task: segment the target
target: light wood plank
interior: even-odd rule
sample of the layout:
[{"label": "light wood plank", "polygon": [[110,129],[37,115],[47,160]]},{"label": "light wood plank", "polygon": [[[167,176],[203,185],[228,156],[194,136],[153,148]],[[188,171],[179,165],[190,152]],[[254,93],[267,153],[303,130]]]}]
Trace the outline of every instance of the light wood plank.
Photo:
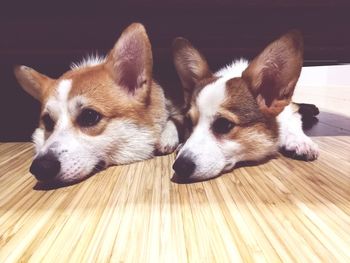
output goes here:
[{"label": "light wood plank", "polygon": [[350,136],[314,137],[321,150],[321,156],[317,161],[310,163],[288,159],[282,156],[257,166],[239,168],[214,180],[188,185],[180,185],[171,183],[173,154],[130,165],[110,168],[80,184],[49,191],[34,191],[35,179],[27,172],[33,152],[30,144],[22,143],[0,144],[0,151],[3,157],[0,168],[0,262],[30,262],[51,261],[74,262],[107,262],[111,261],[138,262],[294,262],[350,261],[350,205]]},{"label": "light wood plank", "polygon": [[[314,103],[320,102],[326,109],[341,105],[336,111],[321,113],[319,122],[309,133],[320,147],[320,158],[313,162],[291,160],[280,155],[264,164],[238,168],[216,179],[195,184],[181,185],[170,182],[174,154],[129,165],[112,167],[77,185],[48,191],[33,190],[36,182],[28,171],[34,152],[31,143],[0,143],[0,262],[237,262],[350,262],[350,138],[348,106],[341,94],[334,95],[334,90],[329,98],[315,94],[315,87],[297,88],[296,97],[303,99],[312,93]],[[324,88],[321,92],[327,92],[329,88]]]}]

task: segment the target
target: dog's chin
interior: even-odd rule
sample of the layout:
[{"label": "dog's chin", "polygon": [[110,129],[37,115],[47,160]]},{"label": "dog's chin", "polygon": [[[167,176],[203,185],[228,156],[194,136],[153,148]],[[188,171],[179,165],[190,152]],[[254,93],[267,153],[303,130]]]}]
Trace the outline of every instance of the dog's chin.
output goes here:
[{"label": "dog's chin", "polygon": [[45,181],[37,181],[33,189],[35,190],[42,191],[53,190],[65,187],[79,183],[81,181],[73,181],[75,180],[69,181],[65,181],[58,179],[53,179],[55,180]]},{"label": "dog's chin", "polygon": [[58,177],[51,180],[45,181],[37,181],[36,185],[34,186],[34,190],[52,190],[60,188],[66,187],[77,184],[89,178],[92,175],[87,175],[85,176],[81,176],[70,178],[68,177],[63,179],[63,178]]},{"label": "dog's chin", "polygon": [[202,182],[207,181],[218,177],[223,173],[213,174],[209,173],[203,174],[196,174],[189,177],[178,176],[175,172],[171,179],[172,182],[180,184],[188,184]]}]

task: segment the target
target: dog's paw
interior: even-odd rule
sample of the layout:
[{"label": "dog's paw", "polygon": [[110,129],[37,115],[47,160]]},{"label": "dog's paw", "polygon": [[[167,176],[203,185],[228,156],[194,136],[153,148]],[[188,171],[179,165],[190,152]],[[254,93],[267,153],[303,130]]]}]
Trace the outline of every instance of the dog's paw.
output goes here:
[{"label": "dog's paw", "polygon": [[156,151],[158,155],[162,155],[169,154],[175,151],[177,148],[179,144],[178,132],[176,127],[174,123],[172,121],[168,121],[166,125],[156,146]]},{"label": "dog's paw", "polygon": [[317,106],[313,104],[301,103],[296,104],[299,106],[298,112],[300,113],[302,117],[312,117],[317,116],[320,112]]},{"label": "dog's paw", "polygon": [[308,161],[312,161],[318,158],[319,154],[319,152],[318,145],[312,141],[309,137],[305,136],[296,136],[291,134],[286,137],[285,141],[281,146],[281,152],[286,156],[294,159]]}]

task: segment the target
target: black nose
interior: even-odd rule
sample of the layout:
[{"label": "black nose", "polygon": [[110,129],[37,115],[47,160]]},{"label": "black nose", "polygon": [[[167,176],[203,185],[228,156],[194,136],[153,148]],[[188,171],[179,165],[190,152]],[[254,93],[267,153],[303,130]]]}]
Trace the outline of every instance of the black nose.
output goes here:
[{"label": "black nose", "polygon": [[35,176],[37,180],[42,181],[47,181],[52,179],[59,173],[61,166],[59,160],[51,153],[35,158],[30,168],[30,172]]},{"label": "black nose", "polygon": [[176,174],[181,177],[185,177],[187,178],[191,176],[195,169],[195,164],[190,157],[184,156],[179,156],[176,160],[172,167]]}]

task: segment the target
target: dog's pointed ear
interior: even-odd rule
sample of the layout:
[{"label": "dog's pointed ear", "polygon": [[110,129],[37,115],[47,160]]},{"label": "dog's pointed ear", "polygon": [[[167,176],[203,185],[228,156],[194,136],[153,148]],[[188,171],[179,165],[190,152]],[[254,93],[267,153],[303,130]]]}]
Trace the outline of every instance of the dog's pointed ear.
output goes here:
[{"label": "dog's pointed ear", "polygon": [[198,82],[206,78],[210,78],[213,75],[204,56],[195,48],[192,45],[189,41],[183,38],[177,37],[173,42],[172,51],[173,49],[173,58],[175,67],[180,79],[184,89],[185,101],[186,105],[191,100],[192,93]]},{"label": "dog's pointed ear", "polygon": [[269,45],[253,60],[242,74],[242,78],[247,82],[252,93],[256,99],[261,110],[263,112],[269,115],[276,116],[283,110],[285,106],[289,104],[302,68],[303,62],[303,39],[301,33],[295,30],[293,30],[284,35]]},{"label": "dog's pointed ear", "polygon": [[138,89],[150,86],[152,81],[152,71],[153,63],[151,45],[145,29],[143,25],[138,23],[133,23],[123,31],[123,32],[113,48],[110,52],[107,58],[107,66],[111,73],[116,84],[127,90],[130,94],[134,94]]},{"label": "dog's pointed ear", "polygon": [[29,67],[21,65],[22,66],[15,66],[14,71],[17,80],[24,90],[29,94],[36,99],[41,102],[43,98],[43,96],[48,87],[54,80],[45,75],[44,75]]}]

